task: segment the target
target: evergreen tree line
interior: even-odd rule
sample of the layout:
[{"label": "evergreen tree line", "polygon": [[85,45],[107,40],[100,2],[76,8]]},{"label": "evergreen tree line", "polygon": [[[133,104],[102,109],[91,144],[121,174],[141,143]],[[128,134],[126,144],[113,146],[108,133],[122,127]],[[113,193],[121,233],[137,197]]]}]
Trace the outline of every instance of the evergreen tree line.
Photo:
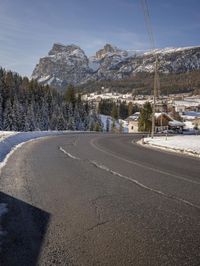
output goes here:
[{"label": "evergreen tree line", "polygon": [[0,130],[24,131],[45,130],[86,130],[95,129],[95,127],[101,128],[101,123],[96,113],[89,107],[87,103],[82,102],[80,96],[76,97],[73,86],[70,85],[64,96],[48,86],[43,86],[39,84],[34,80],[29,81],[29,79],[25,77],[23,78],[17,74],[10,71],[5,71],[4,69],[0,69]]},{"label": "evergreen tree line", "polygon": [[[136,73],[131,77],[120,80],[112,80],[94,81],[90,81],[85,84],[78,86],[86,93],[90,93],[96,91],[98,91],[100,87],[110,88],[110,91],[122,93],[131,93],[134,95],[142,94],[145,95],[151,95],[153,91],[154,73],[142,72],[140,73]],[[191,92],[191,95],[200,95],[200,70],[194,70],[194,71],[183,73],[159,73],[160,82],[161,86],[161,90],[160,91],[161,95],[168,95],[174,93],[184,93]]]},{"label": "evergreen tree line", "polygon": [[109,115],[113,117],[111,118],[118,119],[125,119],[129,116],[138,111],[139,111],[139,109],[137,105],[133,105],[130,101],[128,104],[124,101],[123,102],[119,101],[120,102],[114,102],[111,100],[103,100],[105,99],[101,100],[99,104],[98,111],[100,114]]}]

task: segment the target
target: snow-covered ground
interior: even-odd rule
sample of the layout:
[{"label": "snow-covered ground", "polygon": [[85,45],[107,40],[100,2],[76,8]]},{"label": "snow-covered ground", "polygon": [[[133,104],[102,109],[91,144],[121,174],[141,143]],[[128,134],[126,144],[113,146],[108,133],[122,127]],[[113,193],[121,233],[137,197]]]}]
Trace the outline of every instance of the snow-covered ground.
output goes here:
[{"label": "snow-covered ground", "polygon": [[100,114],[99,116],[103,125],[103,130],[106,131],[107,129],[107,121],[108,119],[109,129],[110,131],[111,129],[112,121],[112,117],[107,115]]},{"label": "snow-covered ground", "polygon": [[4,163],[4,161],[9,154],[19,145],[25,142],[42,137],[59,135],[68,133],[71,131],[43,131],[23,132],[12,132],[0,131],[0,169],[3,167]]},{"label": "snow-covered ground", "polygon": [[17,132],[9,131],[0,131],[0,142],[13,135],[17,134]]},{"label": "snow-covered ground", "polygon": [[184,135],[181,135],[177,136],[172,136],[168,137],[164,136],[161,137],[147,138],[144,139],[144,143],[149,145],[152,146],[158,147],[164,149],[168,149],[172,151],[179,152],[192,155],[199,157],[200,157],[200,136],[193,135],[193,136]]},{"label": "snow-covered ground", "polygon": [[[100,114],[99,116],[102,122],[103,126],[103,131],[106,131],[107,129],[107,122],[109,125],[109,131],[113,130],[112,129],[113,120],[111,116]],[[128,132],[128,125],[126,121],[121,119],[117,120],[115,122],[115,128],[120,129],[120,124],[121,124],[123,128],[123,132],[126,133],[124,132]],[[108,119],[108,123],[107,121]]]}]

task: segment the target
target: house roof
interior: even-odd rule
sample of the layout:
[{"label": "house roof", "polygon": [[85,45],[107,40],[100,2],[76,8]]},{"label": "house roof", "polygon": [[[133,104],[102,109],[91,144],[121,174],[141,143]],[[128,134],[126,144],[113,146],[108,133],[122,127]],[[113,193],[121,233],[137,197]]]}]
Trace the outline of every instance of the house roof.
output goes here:
[{"label": "house roof", "polygon": [[169,125],[172,126],[182,126],[186,125],[182,122],[175,120],[171,121],[169,121]]},{"label": "house roof", "polygon": [[127,118],[126,117],[126,121],[137,121],[139,118],[140,112],[137,112]]},{"label": "house roof", "polygon": [[[155,114],[155,118],[158,119],[161,115],[166,116],[169,120],[169,125],[172,126],[182,126],[186,125],[184,123],[177,120],[175,120],[168,114],[164,112],[156,112]],[[137,121],[139,117],[140,113],[141,112],[137,112],[127,118],[126,121]]]},{"label": "house roof", "polygon": [[156,112],[155,115],[156,120],[158,118],[162,115],[166,116],[166,118],[167,116],[169,120],[173,121],[173,119],[170,115],[165,112]]}]

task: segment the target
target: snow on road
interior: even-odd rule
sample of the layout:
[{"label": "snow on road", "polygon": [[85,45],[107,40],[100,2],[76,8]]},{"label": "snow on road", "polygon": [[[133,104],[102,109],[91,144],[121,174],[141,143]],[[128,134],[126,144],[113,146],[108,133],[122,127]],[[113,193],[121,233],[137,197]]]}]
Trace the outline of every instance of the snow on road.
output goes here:
[{"label": "snow on road", "polygon": [[152,146],[159,147],[164,149],[168,149],[176,152],[180,152],[193,155],[200,157],[200,136],[192,135],[180,135],[178,136],[171,136],[166,137],[166,136],[150,138],[146,138],[144,139],[144,143],[149,145]]}]

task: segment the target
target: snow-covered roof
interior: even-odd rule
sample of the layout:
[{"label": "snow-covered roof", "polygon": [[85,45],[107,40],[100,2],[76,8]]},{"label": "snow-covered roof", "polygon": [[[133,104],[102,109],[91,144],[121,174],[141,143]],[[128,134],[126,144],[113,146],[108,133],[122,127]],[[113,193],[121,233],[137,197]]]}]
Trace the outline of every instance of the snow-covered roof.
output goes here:
[{"label": "snow-covered roof", "polygon": [[163,115],[167,116],[172,122],[173,119],[170,115],[165,112],[156,112],[155,115],[156,120],[158,118],[162,115]]},{"label": "snow-covered roof", "polygon": [[200,105],[200,103],[199,102],[194,100],[195,101],[188,100],[190,101],[182,100],[175,100],[174,103],[175,106],[180,106],[191,107],[191,106],[195,107]]},{"label": "snow-covered roof", "polygon": [[132,121],[130,120],[134,121],[137,121],[139,117],[140,113],[141,112],[135,112],[135,113],[127,118],[126,117],[126,121]]},{"label": "snow-covered roof", "polygon": [[169,125],[172,126],[184,126],[185,124],[184,123],[177,120],[172,120],[174,121],[169,121]]}]

